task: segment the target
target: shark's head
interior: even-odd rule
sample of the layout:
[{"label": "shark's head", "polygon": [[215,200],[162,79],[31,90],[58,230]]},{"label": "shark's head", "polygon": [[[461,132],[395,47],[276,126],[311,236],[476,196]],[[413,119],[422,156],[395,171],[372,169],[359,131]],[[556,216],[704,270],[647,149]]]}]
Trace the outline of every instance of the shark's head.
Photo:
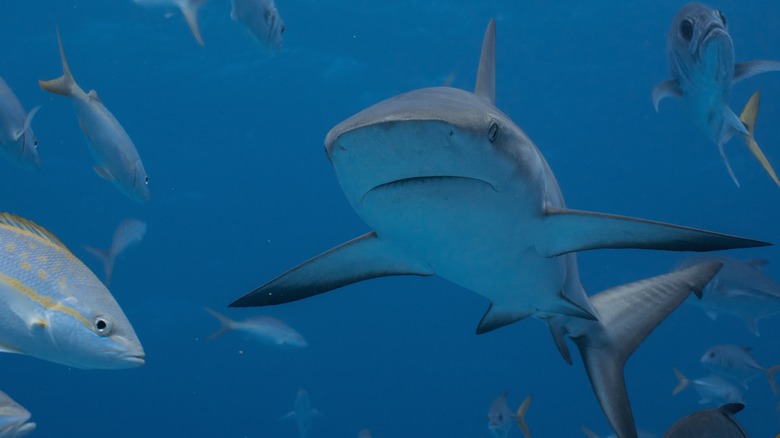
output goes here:
[{"label": "shark's head", "polygon": [[668,49],[670,68],[674,78],[680,80],[681,84],[700,83],[704,77],[719,83],[725,82],[730,84],[733,76],[734,54],[733,43],[728,33],[726,16],[719,10],[710,8],[700,3],[688,3],[679,10],[672,22],[668,35]]}]

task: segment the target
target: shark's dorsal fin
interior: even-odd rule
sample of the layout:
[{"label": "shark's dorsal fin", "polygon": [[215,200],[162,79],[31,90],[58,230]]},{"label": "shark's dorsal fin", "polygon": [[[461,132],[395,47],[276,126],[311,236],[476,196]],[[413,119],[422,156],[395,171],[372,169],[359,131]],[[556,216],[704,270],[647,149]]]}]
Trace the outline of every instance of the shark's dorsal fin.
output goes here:
[{"label": "shark's dorsal fin", "polygon": [[4,225],[13,228],[31,233],[69,252],[66,246],[53,234],[44,228],[29,220],[10,213],[0,213],[0,225]]},{"label": "shark's dorsal fin", "polygon": [[495,104],[495,80],[496,76],[495,59],[496,34],[495,25],[495,20],[491,19],[487,27],[483,41],[481,54],[474,94],[488,100],[491,104]]},{"label": "shark's dorsal fin", "polygon": [[334,248],[297,266],[230,304],[230,307],[249,307],[279,304],[309,297],[364,280],[386,276],[401,275],[412,275],[429,276],[434,274],[433,269],[425,263],[400,254],[380,239],[375,232],[370,232]]},{"label": "shark's dorsal fin", "polygon": [[599,314],[599,322],[575,321],[580,333],[573,339],[580,352],[596,396],[613,430],[621,437],[637,437],[624,379],[624,366],[627,359],[651,332],[688,297],[692,290],[702,290],[717,273],[723,264],[710,262],[692,266],[686,269],[620,286],[605,291],[591,297],[591,302]]}]

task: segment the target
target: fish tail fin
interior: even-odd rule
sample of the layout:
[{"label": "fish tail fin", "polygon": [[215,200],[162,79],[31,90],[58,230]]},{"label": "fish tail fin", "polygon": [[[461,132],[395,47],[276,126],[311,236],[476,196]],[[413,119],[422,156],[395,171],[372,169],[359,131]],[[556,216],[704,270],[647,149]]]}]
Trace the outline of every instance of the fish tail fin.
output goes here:
[{"label": "fish tail fin", "polygon": [[615,287],[594,295],[591,301],[599,316],[599,321],[581,320],[570,320],[572,337],[579,350],[596,397],[614,431],[621,437],[636,437],[637,433],[624,379],[624,366],[627,360],[650,333],[687,298],[692,291],[699,293],[723,265],[719,263],[702,263],[682,270]]},{"label": "fish tail fin", "polygon": [[220,337],[226,333],[232,330],[234,325],[234,321],[224,315],[209,308],[203,308],[208,312],[219,320],[222,326],[214,333],[205,339],[211,340]]},{"label": "fish tail fin", "polygon": [[585,426],[581,424],[580,429],[588,438],[600,438],[597,434]]},{"label": "fish tail fin", "polygon": [[527,424],[525,420],[525,416],[530,406],[532,399],[532,395],[529,394],[524,400],[518,408],[515,417],[516,422],[518,427],[525,437],[526,438],[531,438],[531,434]]},{"label": "fish tail fin", "polygon": [[775,378],[775,374],[780,371],[780,364],[767,368],[767,373],[766,371],[768,381],[774,395],[778,395],[778,390],[776,384]]},{"label": "fish tail fin", "polygon": [[202,1],[198,2],[194,2],[186,4],[182,4],[181,11],[190,29],[197,41],[201,46],[205,46],[204,42],[201,35],[199,27],[197,21],[197,14],[200,7],[203,3]]},{"label": "fish tail fin", "polygon": [[678,383],[672,391],[672,395],[676,395],[688,386],[689,381],[677,368],[673,368],[673,371],[678,380]]},{"label": "fish tail fin", "polygon": [[105,275],[105,285],[107,286],[110,284],[113,270],[114,260],[115,259],[114,255],[111,251],[104,249],[97,248],[86,245],[85,244],[84,249],[98,258],[103,263]]},{"label": "fish tail fin", "polygon": [[725,143],[720,143],[718,146],[719,152],[722,159],[731,178],[737,187],[740,188],[740,184],[735,174],[725,153]]},{"label": "fish tail fin", "polygon": [[776,184],[780,187],[780,181],[775,171],[762,151],[756,142],[754,136],[754,129],[758,113],[760,100],[760,92],[757,91],[751,96],[740,115],[739,119],[744,125],[748,132],[744,137],[746,143],[750,150]]},{"label": "fish tail fin", "polygon": [[64,50],[59,27],[57,27],[57,35],[63,68],[63,75],[55,79],[47,81],[38,80],[40,87],[46,91],[66,96],[71,96],[80,88],[77,84],[70,70]]}]

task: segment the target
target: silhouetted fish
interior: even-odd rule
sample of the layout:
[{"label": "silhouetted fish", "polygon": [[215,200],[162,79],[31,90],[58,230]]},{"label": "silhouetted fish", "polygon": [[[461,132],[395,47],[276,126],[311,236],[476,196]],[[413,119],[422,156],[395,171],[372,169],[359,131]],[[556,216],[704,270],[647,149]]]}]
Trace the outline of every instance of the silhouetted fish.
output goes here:
[{"label": "silhouetted fish", "polygon": [[85,249],[100,259],[104,265],[105,277],[105,283],[108,287],[111,281],[115,259],[120,254],[128,247],[142,240],[146,231],[146,224],[140,220],[129,218],[121,222],[115,230],[110,248],[106,249],[102,249],[89,246],[85,246]]},{"label": "silhouetted fish", "polygon": [[299,433],[299,438],[307,438],[312,425],[313,416],[323,416],[317,409],[312,408],[307,391],[303,389],[299,389],[295,398],[293,411],[280,418],[280,420],[293,419],[295,420]]},{"label": "silhouetted fish", "polygon": [[743,409],[744,405],[740,403],[730,403],[724,405],[719,408],[699,411],[682,418],[673,424],[669,430],[664,434],[662,438],[750,438],[747,433],[735,418],[734,415]]}]

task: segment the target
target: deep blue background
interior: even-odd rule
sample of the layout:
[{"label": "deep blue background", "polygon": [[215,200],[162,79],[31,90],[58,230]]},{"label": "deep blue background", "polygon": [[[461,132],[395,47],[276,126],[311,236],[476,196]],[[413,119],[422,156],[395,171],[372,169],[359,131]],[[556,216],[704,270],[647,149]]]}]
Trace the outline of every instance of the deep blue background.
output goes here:
[{"label": "deep blue background", "polygon": [[[579,358],[571,368],[559,356],[543,323],[531,319],[480,337],[473,334],[487,300],[438,278],[391,278],[369,281],[307,300],[272,308],[227,310],[226,304],[299,262],[369,230],[349,208],[321,147],[330,127],[363,108],[398,93],[453,80],[452,86],[472,89],[485,25],[491,17],[497,18],[498,105],[534,139],[555,172],[570,207],[674,222],[780,243],[780,191],[737,139],[727,147],[742,189],[731,182],[713,144],[695,129],[679,101],[664,101],[657,115],[649,99],[652,86],[668,76],[665,51],[667,27],[682,1],[599,2],[278,0],[286,28],[282,53],[269,57],[230,17],[228,0],[210,0],[200,12],[205,48],[196,44],[179,13],[166,19],[163,10],[147,10],[128,0],[5,0],[0,5],[0,72],[26,108],[43,104],[33,124],[40,141],[41,171],[25,171],[0,162],[0,209],[32,219],[55,233],[96,272],[103,273],[99,262],[83,250],[83,245],[107,246],[115,226],[127,216],[148,222],[147,238],[118,259],[111,289],[133,324],[148,354],[145,367],[122,371],[82,371],[14,354],[0,357],[0,388],[29,409],[39,426],[35,436],[174,436],[295,437],[295,425],[277,419],[290,410],[296,390],[304,387],[325,418],[315,420],[311,437],[354,437],[365,426],[377,437],[486,437],[486,413],[492,399],[507,388],[513,408],[530,392],[535,396],[527,420],[536,437],[580,436],[580,423],[606,435],[609,429],[595,400]],[[753,337],[737,319],[711,321],[696,307],[684,304],[643,345],[627,364],[627,381],[638,426],[660,434],[676,419],[700,407],[692,389],[672,397],[674,365],[693,378],[706,374],[698,358],[713,343],[752,345],[759,363],[780,363],[780,316],[761,321],[762,337]],[[85,91],[94,88],[133,138],[151,178],[151,204],[135,204],[96,176],[70,101],[41,91],[36,81],[61,75],[54,25],[60,26],[74,76]],[[780,57],[780,8],[775,0],[734,1],[712,3],[727,13],[739,60]],[[580,254],[582,280],[590,292],[669,271],[684,254],[617,250]],[[233,334],[212,342],[203,339],[219,326],[201,307],[220,309],[236,319],[264,313],[286,320],[309,340],[309,349],[275,350]],[[780,165],[780,74],[767,74],[736,85],[731,103],[737,113],[755,89],[764,93],[756,137],[777,169]],[[775,398],[759,378],[745,394],[748,408],[738,416],[753,437],[769,437],[780,431]],[[777,248],[732,252],[736,258],[770,258],[769,274],[780,279]]]}]

